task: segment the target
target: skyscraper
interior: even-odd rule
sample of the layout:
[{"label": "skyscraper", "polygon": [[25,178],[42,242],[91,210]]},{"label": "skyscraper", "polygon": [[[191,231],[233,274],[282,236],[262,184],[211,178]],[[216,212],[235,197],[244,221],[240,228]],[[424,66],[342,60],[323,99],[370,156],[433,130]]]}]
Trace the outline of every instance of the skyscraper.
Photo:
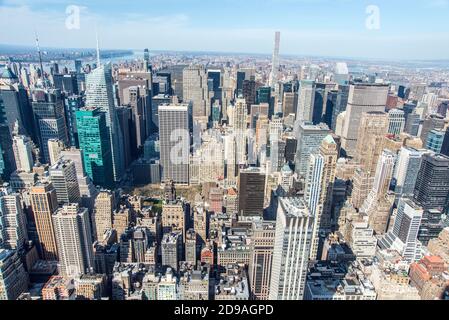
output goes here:
[{"label": "skyscraper", "polygon": [[373,111],[384,112],[385,110],[389,87],[388,85],[378,84],[352,84],[350,87],[345,119],[342,137],[342,147],[346,152],[350,156],[354,155],[359,135],[359,129],[361,118],[363,113]]},{"label": "skyscraper", "polygon": [[269,297],[270,300],[300,300],[303,298],[311,244],[312,240],[314,220],[309,211],[305,202],[299,198],[280,198],[277,215],[273,259]]},{"label": "skyscraper", "polygon": [[210,107],[210,103],[208,99],[207,73],[203,66],[199,66],[191,65],[183,70],[183,102],[192,104],[192,113],[193,117],[205,117],[210,115],[210,110],[207,109]]},{"label": "skyscraper", "polygon": [[449,184],[449,158],[443,155],[431,154],[424,154],[422,157],[421,167],[417,176],[413,198],[417,204],[421,206],[424,210],[422,221],[418,237],[421,242],[426,246],[430,239],[438,237],[444,226],[442,222],[442,218],[443,212],[446,212],[448,204]]},{"label": "skyscraper", "polygon": [[274,88],[275,85],[278,79],[279,65],[279,60],[280,40],[280,33],[278,30],[275,34],[275,38],[274,49],[272,59],[272,68],[270,76],[269,86],[273,88]]},{"label": "skyscraper", "polygon": [[108,128],[111,147],[114,181],[119,181],[123,175],[124,169],[123,142],[123,138],[122,133],[119,127],[115,106],[113,87],[112,69],[110,64],[106,64],[98,67],[86,76],[86,106],[98,108],[105,113],[106,127]]},{"label": "skyscraper", "polygon": [[275,222],[267,221],[263,222],[253,222],[252,229],[253,234],[251,240],[251,254],[248,272],[250,282],[252,298],[256,300],[268,300],[271,278],[271,273],[274,244],[276,227]]},{"label": "skyscraper", "polygon": [[20,259],[17,253],[17,251],[0,248],[0,300],[16,300],[21,293],[25,292],[28,288],[28,276]]},{"label": "skyscraper", "polygon": [[317,259],[320,225],[323,206],[321,191],[322,192],[324,161],[324,157],[319,154],[312,154],[310,157],[306,178],[306,183],[304,199],[307,204],[310,213],[314,220],[312,242],[310,252],[310,257],[313,261]]},{"label": "skyscraper", "polygon": [[404,111],[397,109],[393,109],[388,112],[389,122],[389,126],[388,133],[396,135],[398,135],[404,131],[405,125],[405,116]]},{"label": "skyscraper", "polygon": [[41,150],[41,155],[46,163],[50,163],[50,156],[48,148],[48,140],[53,139],[58,139],[66,145],[68,145],[68,138],[64,108],[64,104],[59,90],[50,89],[48,90],[36,90],[32,92],[33,96],[32,105],[36,127],[39,138],[39,142]]},{"label": "skyscraper", "polygon": [[76,112],[78,134],[79,142],[83,157],[84,169],[89,177],[91,178],[94,184],[104,187],[112,187],[113,183],[113,165],[111,149],[111,145],[109,141],[109,136],[106,124],[105,113],[98,108],[92,108],[87,107]]},{"label": "skyscraper", "polygon": [[184,104],[182,105],[163,105],[159,107],[159,130],[161,157],[162,175],[162,180],[167,181],[171,180],[178,184],[189,184],[189,164],[190,148],[191,106]]},{"label": "skyscraper", "polygon": [[16,163],[17,170],[27,172],[31,172],[34,164],[32,152],[33,148],[33,144],[30,138],[26,136],[20,135],[14,135],[13,138],[13,144],[12,146]]},{"label": "skyscraper", "polygon": [[240,170],[239,175],[238,185],[239,203],[239,215],[244,216],[262,216],[263,214],[264,195],[265,189],[265,175],[260,168],[249,168]]},{"label": "skyscraper", "polygon": [[423,212],[422,208],[413,202],[413,200],[406,198],[401,198],[398,205],[398,211],[392,231],[388,232],[378,243],[380,248],[396,250],[400,253],[407,262],[411,263],[420,259],[421,257],[420,253],[421,245],[417,238]]},{"label": "skyscraper", "polygon": [[355,160],[360,164],[362,169],[366,171],[369,175],[374,175],[379,157],[382,152],[382,140],[388,132],[388,115],[383,112],[368,112],[361,115],[360,123],[356,148]]},{"label": "skyscraper", "polygon": [[298,145],[296,155],[296,173],[304,177],[307,172],[307,167],[309,160],[311,154],[317,153],[322,142],[324,138],[328,135],[329,131],[328,127],[324,124],[316,125],[309,123],[299,123],[298,134]]},{"label": "skyscraper", "polygon": [[76,173],[75,163],[71,160],[60,160],[49,169],[50,177],[52,183],[56,191],[57,199],[59,204],[80,203],[80,190]]},{"label": "skyscraper", "polygon": [[413,148],[407,147],[402,147],[400,151],[394,175],[396,182],[395,192],[400,195],[413,195],[414,190],[416,181],[421,165],[421,159],[426,150],[417,150]]},{"label": "skyscraper", "polygon": [[300,85],[298,97],[298,102],[296,120],[299,121],[311,122],[313,119],[313,107],[315,100],[315,82],[310,80],[301,80]]},{"label": "skyscraper", "polygon": [[89,272],[93,265],[93,253],[91,229],[88,210],[85,208],[80,208],[78,204],[66,204],[55,212],[52,216],[59,256],[60,267],[60,271],[63,276],[71,277],[75,277]]},{"label": "skyscraper", "polygon": [[24,212],[23,212],[21,199],[19,194],[12,193],[12,191],[7,188],[3,188],[0,192],[0,246],[7,249],[16,250],[20,250],[28,239],[26,217]]},{"label": "skyscraper", "polygon": [[56,191],[51,183],[46,182],[40,183],[32,187],[30,191],[31,204],[38,234],[41,253],[41,257],[45,260],[52,261],[58,260],[58,255],[52,219],[52,214],[57,210],[58,206]]},{"label": "skyscraper", "polygon": [[97,195],[95,201],[92,220],[94,225],[94,239],[101,240],[104,234],[113,227],[112,214],[114,207],[114,195],[111,191],[103,190]]}]

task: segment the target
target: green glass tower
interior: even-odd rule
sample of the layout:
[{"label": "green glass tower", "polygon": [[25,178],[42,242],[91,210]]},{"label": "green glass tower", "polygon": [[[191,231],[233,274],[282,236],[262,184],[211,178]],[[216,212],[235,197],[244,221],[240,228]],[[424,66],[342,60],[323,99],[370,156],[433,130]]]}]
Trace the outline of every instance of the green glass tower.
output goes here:
[{"label": "green glass tower", "polygon": [[76,111],[76,122],[78,134],[79,144],[83,154],[83,161],[86,173],[92,180],[94,184],[104,187],[113,187],[113,170],[111,146],[109,138],[109,132],[106,123],[105,113],[99,108],[87,107]]}]

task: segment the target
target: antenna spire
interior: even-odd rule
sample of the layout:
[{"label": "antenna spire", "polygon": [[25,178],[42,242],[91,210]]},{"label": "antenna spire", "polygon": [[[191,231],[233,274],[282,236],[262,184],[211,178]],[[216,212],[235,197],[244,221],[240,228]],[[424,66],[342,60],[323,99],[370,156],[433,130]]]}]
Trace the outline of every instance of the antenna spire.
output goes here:
[{"label": "antenna spire", "polygon": [[42,77],[44,88],[46,88],[45,75],[45,74],[43,66],[42,56],[39,43],[38,35],[36,29],[35,31],[35,35],[36,45],[38,53],[40,66],[42,74]]},{"label": "antenna spire", "polygon": [[98,31],[96,27],[96,47],[97,63],[97,67],[98,69],[101,65],[100,54],[99,44]]}]

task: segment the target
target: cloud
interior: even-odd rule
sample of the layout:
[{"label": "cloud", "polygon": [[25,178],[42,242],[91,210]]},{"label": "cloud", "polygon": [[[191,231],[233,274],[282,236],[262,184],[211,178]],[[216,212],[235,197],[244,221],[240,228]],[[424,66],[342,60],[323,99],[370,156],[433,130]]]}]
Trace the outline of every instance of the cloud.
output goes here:
[{"label": "cloud", "polygon": [[[370,32],[362,28],[355,30],[341,30],[315,27],[273,28],[239,27],[238,20],[217,16],[221,23],[210,27],[202,27],[208,22],[199,23],[187,13],[177,12],[166,15],[160,15],[135,12],[94,12],[88,7],[81,7],[80,29],[67,29],[65,24],[67,17],[65,6],[52,6],[32,7],[38,0],[5,0],[0,7],[0,29],[2,33],[0,43],[7,44],[34,45],[34,29],[38,32],[42,47],[95,48],[95,29],[98,29],[101,47],[105,49],[135,49],[147,47],[156,50],[213,51],[259,53],[268,53],[272,51],[274,31],[281,30],[281,54],[292,54],[339,56],[374,57],[382,58],[425,59],[444,58],[444,54],[449,51],[449,35],[447,31],[424,33]],[[268,0],[273,1],[311,1],[309,0]],[[41,0],[61,3],[63,0]],[[205,20],[214,18],[209,16]],[[437,50],[434,43],[438,43]]]}]

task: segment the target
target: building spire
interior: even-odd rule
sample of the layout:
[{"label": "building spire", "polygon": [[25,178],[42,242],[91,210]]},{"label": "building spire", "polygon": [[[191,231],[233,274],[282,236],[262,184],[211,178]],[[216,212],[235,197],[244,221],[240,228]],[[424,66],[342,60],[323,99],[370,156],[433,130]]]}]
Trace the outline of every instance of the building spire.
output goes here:
[{"label": "building spire", "polygon": [[98,30],[96,27],[96,47],[97,63],[97,67],[98,69],[101,65],[100,55],[99,42],[98,34]]},{"label": "building spire", "polygon": [[45,75],[43,74],[45,74],[43,66],[42,56],[39,43],[38,35],[36,29],[35,31],[35,35],[36,45],[38,53],[39,60],[41,72],[42,72],[42,79],[44,88],[46,88]]}]

